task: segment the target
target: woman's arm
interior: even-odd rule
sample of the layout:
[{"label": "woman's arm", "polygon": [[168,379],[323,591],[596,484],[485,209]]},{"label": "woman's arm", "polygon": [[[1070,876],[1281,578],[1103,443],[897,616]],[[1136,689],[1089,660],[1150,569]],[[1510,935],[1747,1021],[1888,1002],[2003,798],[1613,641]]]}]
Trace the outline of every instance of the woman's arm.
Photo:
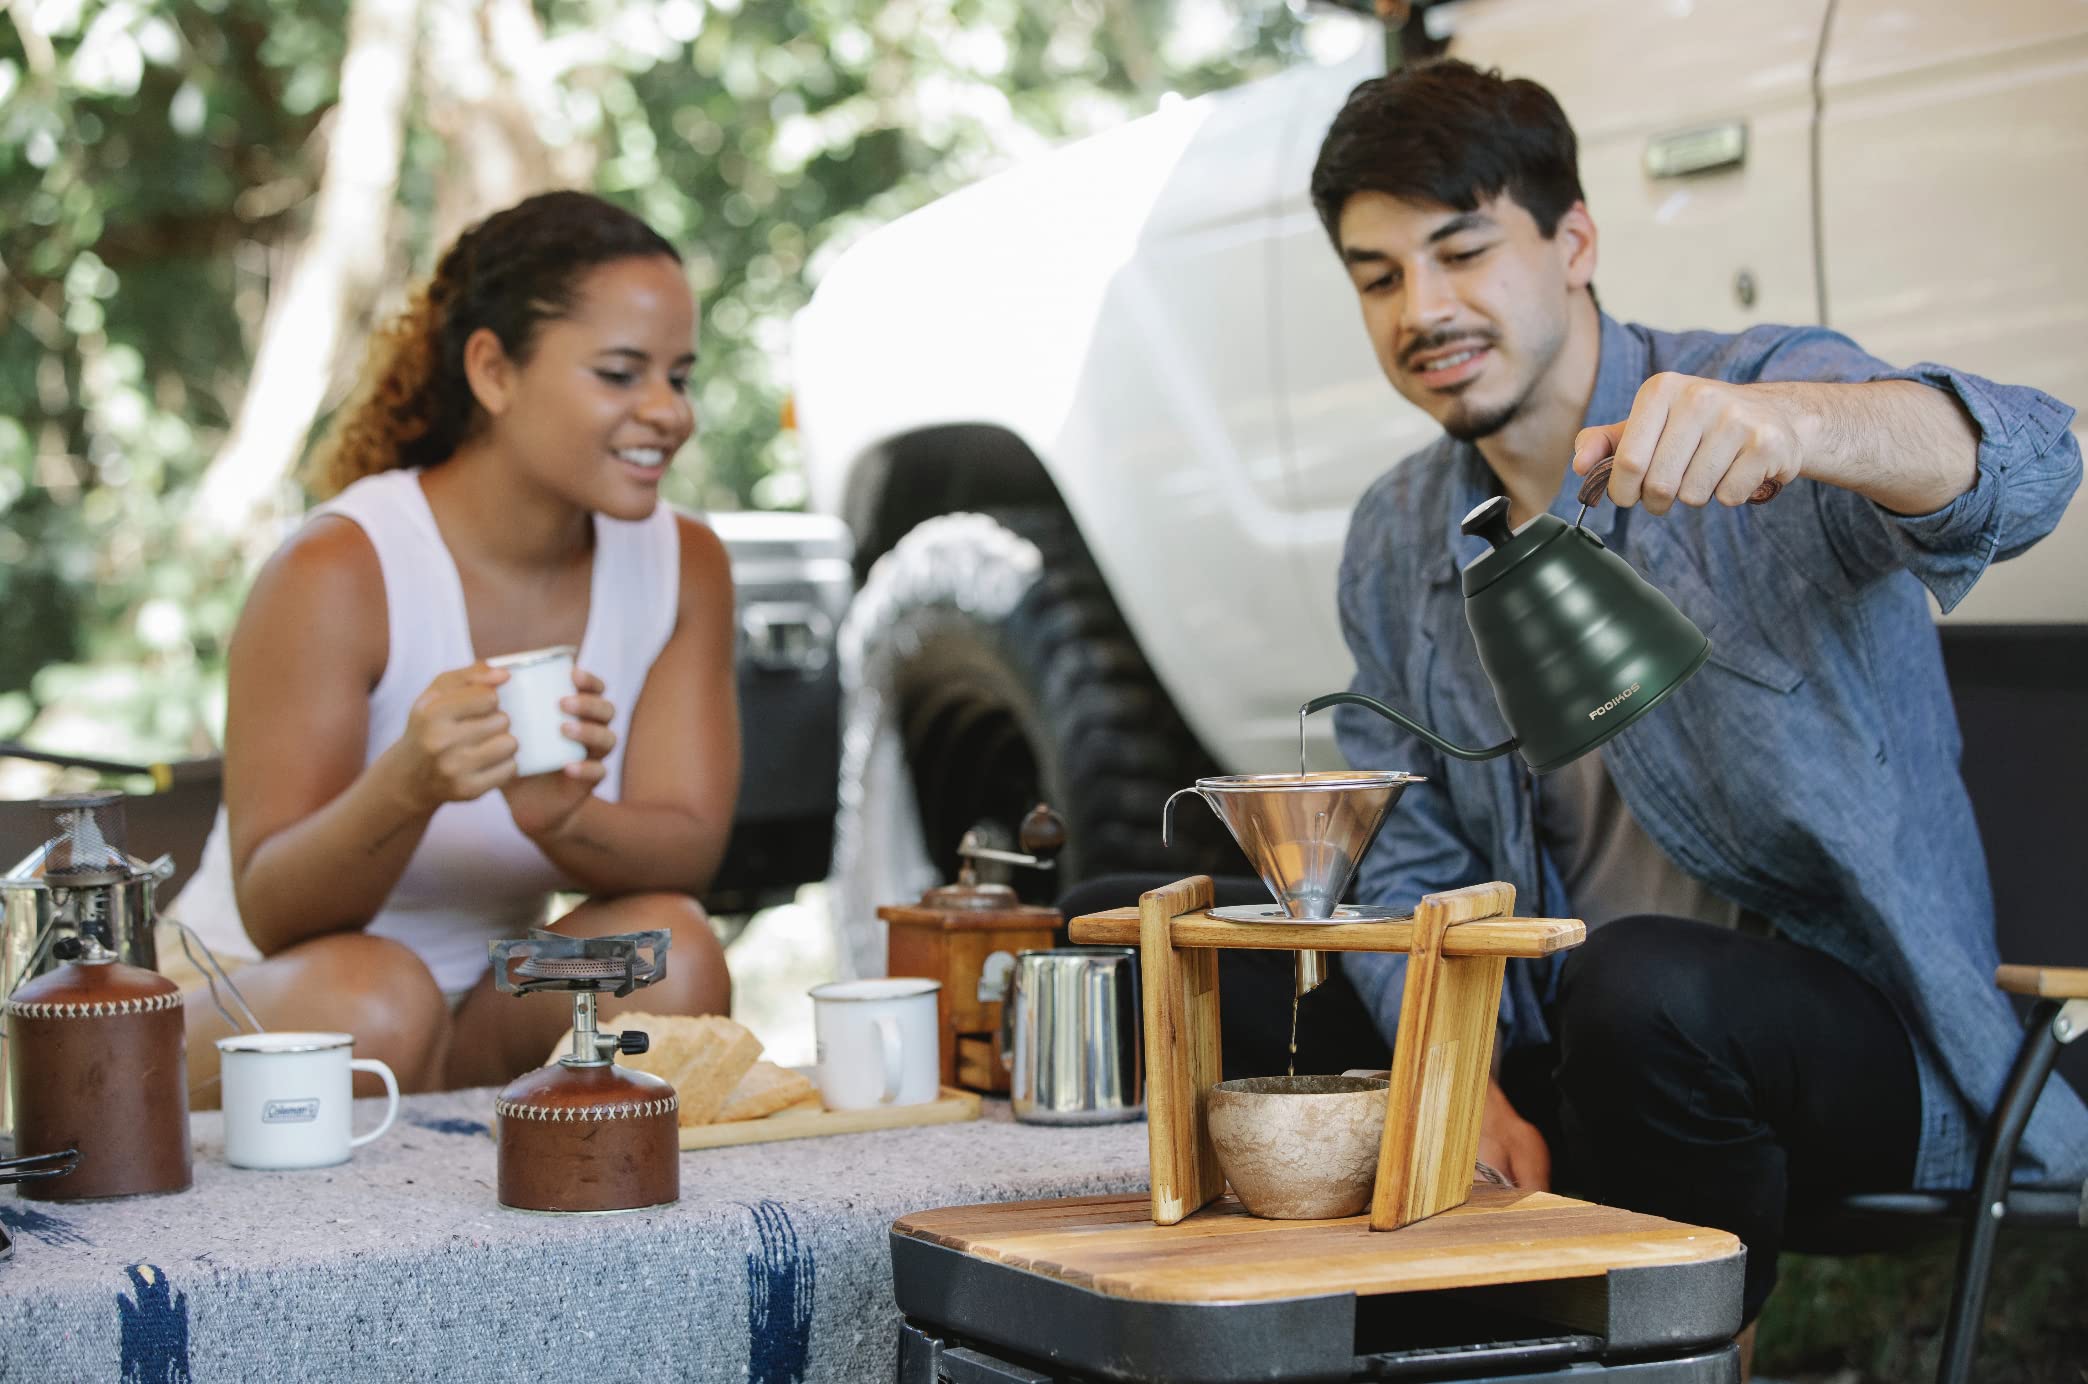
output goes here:
[{"label": "woman's arm", "polygon": [[493,690],[506,675],[479,665],[442,674],[418,699],[405,734],[365,769],[369,696],[387,665],[389,632],[382,575],[373,549],[359,527],[344,519],[323,516],[297,535],[263,568],[244,608],[230,648],[225,787],[236,897],[247,933],[265,956],[326,933],[359,929],[375,916],[400,879],[437,805],[481,794],[512,774],[514,745]]},{"label": "woman's arm", "polygon": [[229,649],[225,791],[236,894],[247,933],[265,956],[324,933],[356,929],[375,915],[407,864],[431,812],[415,811],[384,759],[364,770],[369,693],[382,673],[389,650],[384,588],[374,549],[358,527],[343,518],[320,518],[291,539],[262,569],[247,599]]},{"label": "woman's arm", "polygon": [[[589,793],[562,819],[533,831],[526,811],[517,811],[517,821],[553,862],[589,892],[610,894],[664,889],[700,895],[716,873],[730,830],[738,793],[740,740],[734,664],[734,602],[729,559],[718,536],[697,520],[680,517],[680,586],[677,625],[648,674],[633,711],[624,757],[620,801],[611,802]],[[524,780],[508,788],[511,809],[529,788]]]}]

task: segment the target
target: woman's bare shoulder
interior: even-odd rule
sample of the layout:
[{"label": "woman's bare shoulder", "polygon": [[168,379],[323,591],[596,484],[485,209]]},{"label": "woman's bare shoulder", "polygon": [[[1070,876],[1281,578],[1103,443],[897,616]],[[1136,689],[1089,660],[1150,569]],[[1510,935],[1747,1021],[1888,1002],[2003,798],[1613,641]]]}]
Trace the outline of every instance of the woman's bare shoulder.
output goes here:
[{"label": "woman's bare shoulder", "polygon": [[372,683],[381,674],[388,650],[388,615],[382,570],[373,544],[358,523],[339,515],[321,515],[307,521],[263,564],[249,593],[235,637],[256,636],[273,645],[285,631],[320,629],[341,655],[371,668]]},{"label": "woman's bare shoulder", "polygon": [[731,603],[731,568],[728,551],[714,529],[699,517],[677,511],[675,515],[680,543],[681,591],[685,608],[690,601],[721,600],[728,609]]}]

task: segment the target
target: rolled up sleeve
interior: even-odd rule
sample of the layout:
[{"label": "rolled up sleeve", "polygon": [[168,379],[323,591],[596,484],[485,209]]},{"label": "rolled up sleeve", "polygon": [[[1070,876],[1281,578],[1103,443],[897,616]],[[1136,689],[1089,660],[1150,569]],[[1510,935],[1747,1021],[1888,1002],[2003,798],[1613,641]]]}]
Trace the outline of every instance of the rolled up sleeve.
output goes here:
[{"label": "rolled up sleeve", "polygon": [[2001,384],[1929,361],[1899,370],[1867,354],[1846,337],[1821,329],[1804,329],[1785,336],[1763,362],[1757,378],[1762,381],[1845,383],[1909,380],[1948,392],[1959,401],[1979,433],[1974,483],[1964,493],[1934,512],[1910,516],[1897,514],[1849,490],[1809,484],[1811,506],[1845,580],[1856,586],[1901,567],[1913,572],[1947,612],[1962,600],[1991,563],[2017,556],[2053,530],[2081,482],[2081,449],[2069,429],[2075,410],[2037,389]]}]

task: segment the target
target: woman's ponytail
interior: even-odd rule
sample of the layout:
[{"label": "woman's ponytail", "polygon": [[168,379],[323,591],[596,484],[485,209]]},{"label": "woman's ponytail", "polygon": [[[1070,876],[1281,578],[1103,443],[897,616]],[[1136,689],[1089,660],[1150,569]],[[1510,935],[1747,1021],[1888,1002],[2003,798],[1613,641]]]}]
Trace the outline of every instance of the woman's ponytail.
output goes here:
[{"label": "woman's ponytail", "polygon": [[314,488],[321,498],[332,497],[359,479],[399,467],[412,444],[428,436],[440,406],[435,387],[441,366],[442,312],[437,300],[439,283],[432,282],[417,289],[404,309],[372,335],[357,392],[336,416],[313,456]]}]

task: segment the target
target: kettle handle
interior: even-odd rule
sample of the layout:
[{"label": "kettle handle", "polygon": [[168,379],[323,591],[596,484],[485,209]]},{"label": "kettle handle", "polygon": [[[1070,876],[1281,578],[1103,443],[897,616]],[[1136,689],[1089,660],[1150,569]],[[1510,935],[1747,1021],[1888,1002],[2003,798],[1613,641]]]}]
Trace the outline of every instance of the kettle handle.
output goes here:
[{"label": "kettle handle", "polygon": [[1184,794],[1195,794],[1209,805],[1209,799],[1204,797],[1204,792],[1200,787],[1192,785],[1176,791],[1170,795],[1163,807],[1162,836],[1162,844],[1165,848],[1171,844],[1171,815],[1174,802]]},{"label": "kettle handle", "polygon": [[[1578,493],[1578,502],[1585,507],[1593,505],[1606,495],[1608,483],[1614,466],[1614,457],[1606,457],[1593,468],[1582,484]],[[1782,488],[1782,483],[1773,479],[1765,479],[1747,500],[1748,505],[1762,505],[1775,498]]]}]

